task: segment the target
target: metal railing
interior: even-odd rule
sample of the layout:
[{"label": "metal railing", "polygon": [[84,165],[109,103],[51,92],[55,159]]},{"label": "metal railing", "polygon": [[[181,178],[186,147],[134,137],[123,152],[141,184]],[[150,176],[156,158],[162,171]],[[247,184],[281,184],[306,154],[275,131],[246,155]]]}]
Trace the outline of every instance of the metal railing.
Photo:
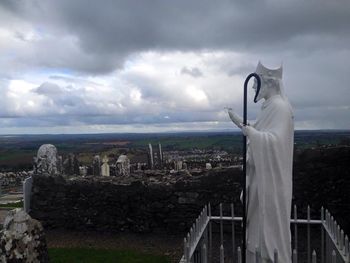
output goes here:
[{"label": "metal railing", "polygon": [[[203,208],[203,209],[184,239],[183,255],[178,263],[190,263],[233,262],[242,263],[242,252],[240,246],[237,246],[237,240],[235,228],[240,227],[242,223],[236,224],[242,221],[242,217],[236,217],[234,211],[234,204],[230,205],[230,216],[223,216],[223,205],[219,204],[219,216],[213,216],[210,203]],[[349,238],[340,227],[328,210],[321,208],[320,215],[320,219],[311,219],[310,212],[310,206],[307,207],[307,219],[297,219],[297,207],[294,206],[291,224],[293,237],[292,248],[292,263],[302,262],[313,263],[319,262],[324,263],[350,263],[350,255]],[[305,238],[306,244],[304,253],[299,252],[298,243],[298,231],[301,226],[306,228]],[[311,226],[316,227],[320,230],[320,235],[315,237],[320,243],[318,249],[311,250]],[[219,245],[213,246],[213,223],[219,223]],[[255,263],[263,262],[261,260],[259,248],[256,248],[255,255]],[[275,250],[273,263],[281,262],[278,258],[278,251]],[[228,245],[224,243],[224,234],[231,239]],[[228,230],[227,223],[231,223],[230,230]],[[230,258],[226,255],[230,253]]]}]

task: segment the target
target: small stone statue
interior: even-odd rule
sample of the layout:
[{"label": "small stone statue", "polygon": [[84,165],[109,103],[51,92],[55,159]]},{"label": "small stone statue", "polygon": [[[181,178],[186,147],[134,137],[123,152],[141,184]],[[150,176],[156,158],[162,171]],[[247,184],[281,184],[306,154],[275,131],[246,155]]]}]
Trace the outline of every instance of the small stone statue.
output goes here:
[{"label": "small stone statue", "polygon": [[[284,94],[282,80],[282,67],[275,69],[268,69],[259,62],[256,72],[261,79],[261,87],[257,100],[264,99],[260,112],[256,121],[245,126],[242,125],[242,119],[230,109],[228,113],[231,119],[242,131],[247,138],[247,175],[246,179],[247,191],[247,245],[246,262],[256,262],[254,257],[256,246],[261,250],[261,262],[273,262],[274,250],[277,249],[280,262],[291,263],[291,244],[290,223],[292,192],[292,173],[294,134],[293,114],[291,106]],[[257,86],[255,82],[253,89]]]}]

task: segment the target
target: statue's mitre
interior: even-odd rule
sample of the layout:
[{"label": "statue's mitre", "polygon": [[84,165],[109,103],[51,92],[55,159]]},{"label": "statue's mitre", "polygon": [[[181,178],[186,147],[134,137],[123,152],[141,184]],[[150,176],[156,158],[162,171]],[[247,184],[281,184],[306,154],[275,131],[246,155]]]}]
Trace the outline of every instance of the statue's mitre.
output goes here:
[{"label": "statue's mitre", "polygon": [[259,60],[255,73],[257,73],[257,74],[267,78],[271,78],[282,79],[283,68],[282,65],[278,68],[276,69],[272,69],[266,68]]}]

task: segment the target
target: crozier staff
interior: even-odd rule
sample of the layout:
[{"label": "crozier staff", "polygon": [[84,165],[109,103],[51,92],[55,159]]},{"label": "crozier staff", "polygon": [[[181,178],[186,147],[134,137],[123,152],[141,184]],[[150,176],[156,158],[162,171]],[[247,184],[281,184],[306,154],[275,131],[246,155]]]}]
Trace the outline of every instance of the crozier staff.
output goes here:
[{"label": "crozier staff", "polygon": [[[246,201],[247,205],[247,245],[246,262],[255,262],[254,256],[256,247],[260,248],[262,262],[272,262],[275,248],[278,252],[279,262],[291,263],[291,243],[290,224],[292,189],[292,170],[294,135],[294,126],[292,109],[284,93],[282,79],[282,67],[275,69],[268,69],[259,62],[256,71],[261,80],[261,88],[256,101],[264,99],[261,109],[256,121],[246,126],[242,125],[242,119],[230,109],[228,113],[231,119],[242,131],[247,138],[247,158],[246,167],[247,175],[246,179],[247,191]],[[256,82],[252,88],[256,89]]]}]

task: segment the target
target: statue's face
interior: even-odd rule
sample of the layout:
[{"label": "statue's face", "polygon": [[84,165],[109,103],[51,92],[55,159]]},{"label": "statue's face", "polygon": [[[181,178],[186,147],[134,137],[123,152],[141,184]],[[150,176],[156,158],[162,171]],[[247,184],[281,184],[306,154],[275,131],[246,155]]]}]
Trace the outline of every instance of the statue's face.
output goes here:
[{"label": "statue's face", "polygon": [[[264,81],[262,77],[260,77],[261,81],[261,85],[259,93],[257,97],[256,101],[258,101],[265,97],[266,95],[267,90],[267,86]],[[255,90],[255,94],[257,91],[257,81],[254,77],[254,83],[252,88]]]}]

